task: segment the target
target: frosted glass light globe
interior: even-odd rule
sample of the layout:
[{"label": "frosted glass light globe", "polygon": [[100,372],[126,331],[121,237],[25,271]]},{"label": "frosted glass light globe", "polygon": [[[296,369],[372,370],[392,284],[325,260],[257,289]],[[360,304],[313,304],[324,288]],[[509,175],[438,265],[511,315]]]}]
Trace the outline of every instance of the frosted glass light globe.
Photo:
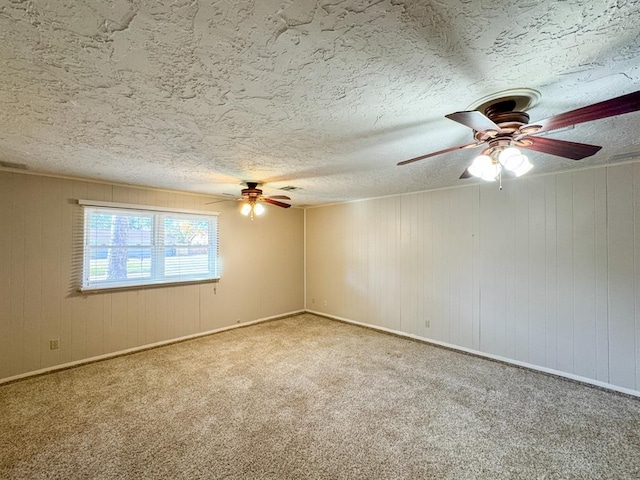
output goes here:
[{"label": "frosted glass light globe", "polygon": [[254,206],[254,211],[255,215],[262,215],[265,211],[265,207],[259,203],[256,203]]},{"label": "frosted glass light globe", "polygon": [[475,158],[471,165],[467,170],[471,175],[482,178],[484,173],[492,164],[492,160],[489,156],[485,155],[481,155],[476,157]]},{"label": "frosted glass light globe", "polygon": [[525,161],[527,161],[527,157],[520,152],[520,150],[514,147],[509,147],[499,153],[498,158],[499,161],[507,170],[515,172],[519,168],[520,168]]}]

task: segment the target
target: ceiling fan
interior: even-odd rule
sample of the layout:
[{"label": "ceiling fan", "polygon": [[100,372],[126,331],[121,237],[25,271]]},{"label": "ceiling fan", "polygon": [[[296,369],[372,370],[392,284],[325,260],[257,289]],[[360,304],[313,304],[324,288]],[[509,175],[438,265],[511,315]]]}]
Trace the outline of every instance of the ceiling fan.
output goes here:
[{"label": "ceiling fan", "polygon": [[493,181],[501,177],[503,168],[519,176],[529,171],[533,166],[518,148],[536,151],[574,160],[581,160],[598,152],[602,147],[583,143],[579,143],[537,136],[545,132],[640,110],[640,91],[639,91],[546,118],[529,124],[529,115],[523,111],[529,106],[517,108],[518,101],[508,97],[499,97],[485,103],[476,110],[456,112],[445,116],[474,130],[474,142],[445,149],[400,162],[396,165],[405,165],[438,155],[462,149],[485,146],[484,150],[462,174],[461,179],[476,176],[488,181]]},{"label": "ceiling fan", "polygon": [[244,202],[240,212],[244,215],[249,216],[253,221],[254,215],[258,216],[263,214],[265,209],[261,202],[267,203],[284,208],[290,208],[291,205],[278,200],[292,200],[287,195],[280,195],[264,196],[262,189],[258,188],[260,184],[257,182],[250,182],[248,181],[243,183],[248,187],[241,190],[241,196],[235,200]]}]

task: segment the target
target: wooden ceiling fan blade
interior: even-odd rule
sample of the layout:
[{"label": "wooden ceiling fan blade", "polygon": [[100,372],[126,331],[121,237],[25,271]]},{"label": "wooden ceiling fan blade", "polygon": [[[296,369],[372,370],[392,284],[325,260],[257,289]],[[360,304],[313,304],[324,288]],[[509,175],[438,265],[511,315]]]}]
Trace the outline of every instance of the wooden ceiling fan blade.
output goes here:
[{"label": "wooden ceiling fan blade", "polygon": [[222,199],[206,203],[204,204],[207,205],[224,202],[226,201],[230,201],[241,200],[234,194],[226,193],[222,193],[223,196],[232,197],[234,198]]},{"label": "wooden ceiling fan blade", "polygon": [[289,208],[292,206],[291,205],[275,200],[272,199],[267,197],[263,199],[264,202],[277,206],[284,208]]},{"label": "wooden ceiling fan blade", "polygon": [[482,143],[471,143],[469,144],[461,145],[449,148],[428,154],[417,157],[397,163],[398,166],[404,165],[418,161],[435,156],[446,153],[466,148],[473,148],[482,145]]},{"label": "wooden ceiling fan blade", "polygon": [[477,110],[471,111],[463,111],[445,115],[445,117],[471,128],[476,131],[482,131],[493,130],[498,131],[501,129],[492,120]]},{"label": "wooden ceiling fan blade", "polygon": [[469,173],[468,169],[465,169],[463,173],[460,175],[459,179],[465,179],[470,178],[473,176]]},{"label": "wooden ceiling fan blade", "polygon": [[290,197],[289,197],[285,195],[271,195],[267,197],[264,198],[276,199],[289,200],[291,200]]},{"label": "wooden ceiling fan blade", "polygon": [[594,145],[567,141],[544,137],[539,137],[527,136],[526,143],[531,142],[531,144],[523,144],[518,146],[524,149],[532,150],[575,160],[579,160],[594,155],[603,147]]},{"label": "wooden ceiling fan blade", "polygon": [[542,127],[536,133],[557,129],[569,126],[632,112],[640,110],[640,91],[638,91],[594,104],[547,118],[536,122],[530,124]]}]

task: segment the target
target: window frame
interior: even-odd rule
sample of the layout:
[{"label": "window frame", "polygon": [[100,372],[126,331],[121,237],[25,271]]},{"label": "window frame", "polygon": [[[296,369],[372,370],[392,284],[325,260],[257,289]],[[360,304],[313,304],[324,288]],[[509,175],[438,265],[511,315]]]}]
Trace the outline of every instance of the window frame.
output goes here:
[{"label": "window frame", "polygon": [[[78,291],[83,293],[102,292],[111,290],[134,289],[187,284],[216,282],[220,280],[219,235],[219,212],[141,205],[85,200],[81,199],[77,202],[82,208],[82,242],[80,255],[82,268]],[[90,272],[91,252],[98,248],[111,249],[113,245],[105,246],[101,245],[90,247],[89,242],[91,229],[88,220],[91,214],[102,211],[108,215],[114,215],[114,210],[133,215],[147,216],[151,218],[150,245],[132,245],[128,248],[149,249],[150,271],[148,278],[135,278],[117,281],[90,281]],[[208,261],[207,272],[181,275],[167,275],[166,268],[167,250],[164,233],[165,221],[170,218],[189,220],[205,220],[208,224],[208,244],[204,246],[199,245],[194,248],[206,248]],[[177,246],[176,248],[193,248]]]}]

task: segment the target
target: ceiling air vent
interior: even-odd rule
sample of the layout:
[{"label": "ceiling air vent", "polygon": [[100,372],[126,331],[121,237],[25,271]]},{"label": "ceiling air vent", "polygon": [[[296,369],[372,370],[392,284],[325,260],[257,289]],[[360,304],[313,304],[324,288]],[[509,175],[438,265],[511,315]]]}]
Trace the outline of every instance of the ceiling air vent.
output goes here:
[{"label": "ceiling air vent", "polygon": [[614,155],[610,156],[609,159],[610,162],[620,162],[620,161],[636,159],[640,158],[640,150],[635,150],[637,151],[633,151]]},{"label": "ceiling air vent", "polygon": [[23,170],[27,170],[28,168],[26,164],[17,163],[4,161],[0,161],[0,167],[3,168],[18,169]]},{"label": "ceiling air vent", "polygon": [[289,191],[294,191],[299,190],[302,188],[300,187],[290,186],[286,186],[281,188],[280,189],[280,190]]}]

